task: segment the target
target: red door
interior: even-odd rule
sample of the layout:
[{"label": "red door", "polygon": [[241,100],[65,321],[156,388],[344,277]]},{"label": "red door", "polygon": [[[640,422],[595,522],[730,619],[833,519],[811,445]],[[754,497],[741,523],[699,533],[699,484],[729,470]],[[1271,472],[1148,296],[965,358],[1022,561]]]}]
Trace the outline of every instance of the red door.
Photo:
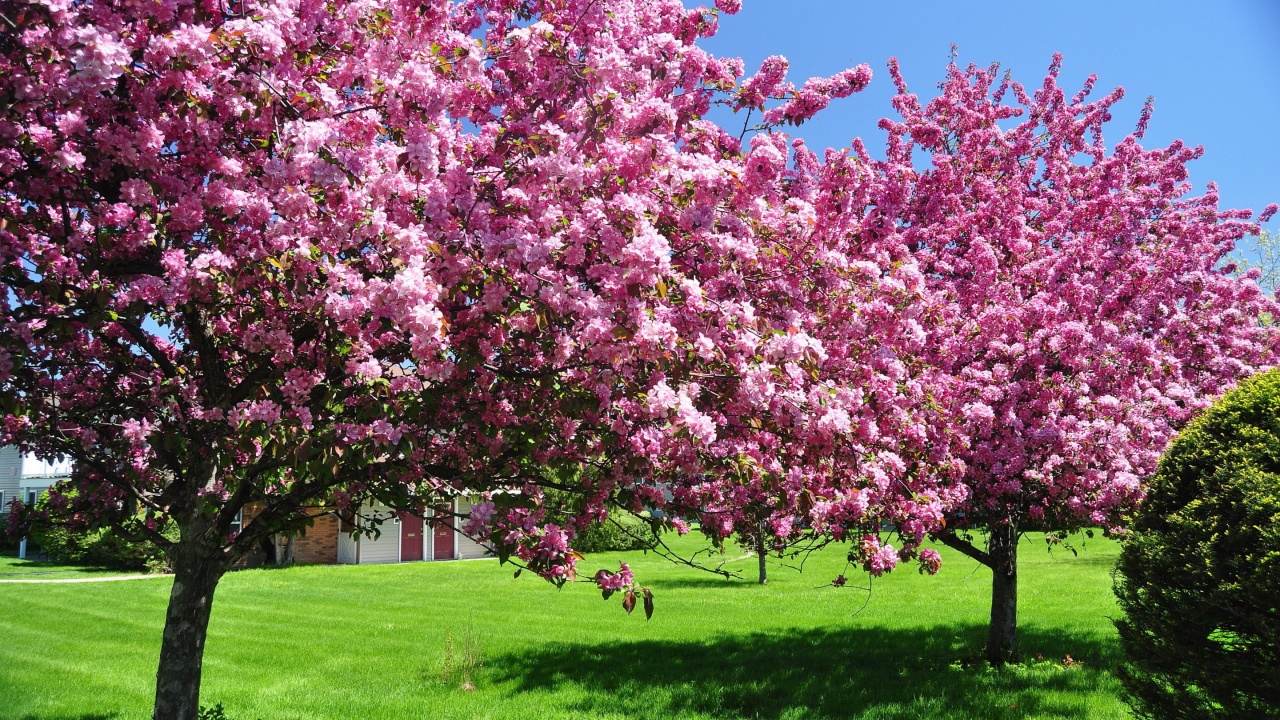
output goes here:
[{"label": "red door", "polygon": [[409,512],[399,512],[401,533],[400,558],[402,562],[423,560],[423,551],[424,545],[423,534],[424,524],[422,518]]},{"label": "red door", "polygon": [[433,523],[434,532],[433,543],[433,560],[454,559],[454,533],[452,516],[441,516],[439,524]]}]

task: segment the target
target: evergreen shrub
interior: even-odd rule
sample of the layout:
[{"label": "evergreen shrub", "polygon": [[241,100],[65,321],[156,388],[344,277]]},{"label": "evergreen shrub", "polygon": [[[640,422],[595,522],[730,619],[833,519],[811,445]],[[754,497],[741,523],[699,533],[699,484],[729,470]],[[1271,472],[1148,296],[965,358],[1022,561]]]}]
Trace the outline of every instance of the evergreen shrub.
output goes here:
[{"label": "evergreen shrub", "polygon": [[1124,616],[1116,622],[1128,660],[1120,675],[1137,716],[1159,720],[1280,718],[1280,369],[1250,378],[1191,423],[1169,447],[1150,483],[1147,499],[1134,518],[1114,575],[1115,589]]}]

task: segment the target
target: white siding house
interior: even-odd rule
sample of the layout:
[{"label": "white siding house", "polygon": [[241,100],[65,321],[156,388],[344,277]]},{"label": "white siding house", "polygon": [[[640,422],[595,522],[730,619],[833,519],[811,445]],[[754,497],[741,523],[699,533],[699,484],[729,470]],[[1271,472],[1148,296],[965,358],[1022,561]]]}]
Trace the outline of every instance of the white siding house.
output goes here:
[{"label": "white siding house", "polygon": [[13,446],[1,446],[0,451],[0,509],[7,513],[9,503],[20,495],[19,491],[21,470],[21,454],[18,448]]},{"label": "white siding house", "polygon": [[[459,498],[453,501],[455,510],[463,515],[462,519],[450,519],[448,524],[432,525],[430,512],[425,519],[408,513],[398,513],[380,504],[363,507],[358,514],[362,518],[378,517],[381,521],[378,538],[368,534],[352,539],[350,526],[347,522],[340,523],[336,562],[346,564],[363,564],[481,558],[491,554],[487,548],[458,532],[455,527],[463,524],[472,504],[469,499]],[[361,518],[361,523],[372,523]]]},{"label": "white siding house", "polygon": [[32,455],[23,454],[16,446],[0,446],[0,507],[7,509],[10,503],[16,499],[27,504],[34,502],[48,487],[62,480],[68,479],[71,471],[71,462],[61,460],[52,462],[41,460]]},{"label": "white siding house", "polygon": [[[488,548],[458,532],[457,537],[456,556],[461,559],[471,559],[485,557],[491,554]],[[460,498],[457,502],[457,510],[467,518],[470,514],[470,509],[473,504],[470,499]]]},{"label": "white siding house", "polygon": [[[71,462],[67,460],[44,461],[32,455],[23,454],[16,446],[0,446],[0,525],[5,521],[11,503],[16,499],[26,505],[32,505],[51,485],[69,478],[71,471]],[[20,543],[19,557],[26,557],[26,539]]]}]

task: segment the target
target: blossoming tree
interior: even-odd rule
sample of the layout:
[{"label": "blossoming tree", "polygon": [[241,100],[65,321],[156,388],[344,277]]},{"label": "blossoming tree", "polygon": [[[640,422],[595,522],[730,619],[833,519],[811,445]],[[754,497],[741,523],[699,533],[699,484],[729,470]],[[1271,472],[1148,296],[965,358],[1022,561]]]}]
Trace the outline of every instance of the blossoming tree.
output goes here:
[{"label": "blossoming tree", "polygon": [[[4,442],[77,460],[77,472],[48,501],[48,513],[72,524],[103,524],[166,549],[175,571],[160,653],[155,718],[195,718],[207,622],[219,577],[264,536],[307,526],[320,504],[348,507],[370,500],[419,511],[458,491],[482,494],[467,527],[499,552],[558,584],[575,579],[577,559],[567,540],[614,504],[708,508],[706,498],[741,503],[736,486],[816,514],[838,532],[883,520],[914,523],[916,544],[958,497],[955,471],[912,410],[927,393],[878,340],[919,314],[922,276],[900,245],[850,250],[839,210],[856,177],[818,174],[812,154],[796,153],[808,171],[789,175],[781,137],[763,137],[747,148],[702,117],[713,100],[762,111],[771,124],[795,124],[867,83],[866,67],[790,88],[773,62],[742,84],[740,64],[711,57],[694,44],[715,28],[716,12],[675,2],[481,0],[414,2],[48,2],[4,6],[0,54],[0,419]],[[629,611],[641,591],[625,568],[593,576],[605,593],[622,592]],[[869,561],[882,569],[915,552],[864,544]],[[259,512],[236,533],[233,520],[251,502]]]},{"label": "blossoming tree", "polygon": [[[943,309],[912,256],[912,249],[901,235],[881,231],[875,206],[891,187],[869,162],[847,151],[827,151],[822,161],[802,143],[768,125],[768,119],[783,114],[765,112],[767,133],[756,136],[745,159],[752,181],[780,188],[770,224],[787,243],[778,249],[803,270],[806,279],[788,292],[803,290],[804,315],[795,320],[823,354],[813,366],[823,380],[814,387],[808,427],[799,433],[783,429],[790,423],[779,407],[766,414],[762,430],[751,437],[785,437],[789,441],[757,446],[765,455],[747,454],[748,467],[741,474],[725,473],[674,486],[674,506],[694,509],[702,531],[717,542],[732,536],[759,554],[761,583],[766,576],[764,555],[831,541],[852,541],[851,559],[876,576],[891,570],[902,560],[919,559],[924,570],[936,572],[940,563],[936,551],[919,548],[929,531],[940,527],[943,511],[964,502],[967,493],[954,452],[964,436],[954,430],[936,399],[946,395],[950,377],[928,364],[927,328],[939,322]],[[776,397],[784,390],[766,366],[747,373],[741,384],[749,396]],[[896,527],[897,545],[881,540],[884,527]],[[776,71],[777,59],[766,60],[760,74]],[[742,84],[745,91],[755,88],[757,75]],[[813,458],[808,466],[795,460]]]},{"label": "blossoming tree", "polygon": [[[1093,78],[1072,98],[1057,83],[1061,58],[1056,57],[1042,86],[1032,94],[992,69],[951,67],[940,96],[922,106],[891,67],[900,91],[895,101],[902,120],[881,122],[888,133],[887,160],[878,166],[888,185],[877,206],[884,229],[902,235],[946,309],[930,328],[929,363],[953,378],[944,400],[967,447],[957,455],[965,464],[968,501],[954,506],[937,538],[994,570],[993,595],[986,656],[997,663],[1016,655],[1017,543],[1023,529],[1068,530],[1088,525],[1117,528],[1143,494],[1142,485],[1174,433],[1213,398],[1253,371],[1276,362],[1277,332],[1260,321],[1278,308],[1255,283],[1257,271],[1238,279],[1218,264],[1245,234],[1258,232],[1248,211],[1219,210],[1215,187],[1191,197],[1186,165],[1202,152],[1176,142],[1167,148],[1145,149],[1139,144],[1151,110],[1147,104],[1137,130],[1110,148],[1101,133],[1122,90],[1089,102]],[[974,541],[970,529],[986,530],[985,548]]]}]

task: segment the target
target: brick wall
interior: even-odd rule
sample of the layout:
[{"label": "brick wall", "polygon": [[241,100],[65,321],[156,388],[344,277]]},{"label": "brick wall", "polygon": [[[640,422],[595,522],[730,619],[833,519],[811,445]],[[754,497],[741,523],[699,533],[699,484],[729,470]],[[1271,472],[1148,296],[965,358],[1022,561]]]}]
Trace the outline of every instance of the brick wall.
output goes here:
[{"label": "brick wall", "polygon": [[[338,519],[334,514],[327,512],[315,519],[313,526],[305,529],[295,540],[294,549],[294,559],[295,563],[318,564],[335,564],[337,560],[337,546],[339,530]],[[236,563],[236,567],[255,566],[265,564],[267,557],[266,552],[260,548],[256,548]],[[247,525],[259,511],[259,507],[255,505],[247,505],[243,513],[243,524]],[[313,512],[325,508],[315,508]]]},{"label": "brick wall", "polygon": [[339,530],[338,518],[332,514],[326,514],[317,518],[312,527],[306,529],[306,534],[298,537],[295,541],[294,555],[296,563],[325,564],[333,564],[337,562],[337,546]]}]

